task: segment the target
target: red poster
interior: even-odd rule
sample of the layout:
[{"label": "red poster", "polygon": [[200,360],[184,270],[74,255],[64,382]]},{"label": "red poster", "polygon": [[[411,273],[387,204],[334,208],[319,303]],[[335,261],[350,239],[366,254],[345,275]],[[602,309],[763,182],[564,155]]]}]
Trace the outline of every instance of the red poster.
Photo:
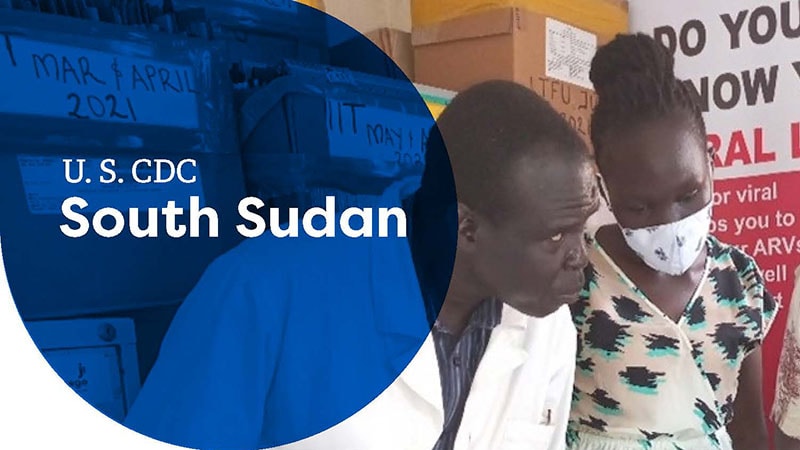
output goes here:
[{"label": "red poster", "polygon": [[[800,171],[724,180],[715,182],[714,232],[722,241],[736,245],[755,258],[761,270],[770,292],[787,310],[794,282],[794,271],[800,264]],[[775,389],[775,378],[786,319],[786,311],[782,311],[778,316],[763,347],[765,405],[770,406],[773,401]]]}]

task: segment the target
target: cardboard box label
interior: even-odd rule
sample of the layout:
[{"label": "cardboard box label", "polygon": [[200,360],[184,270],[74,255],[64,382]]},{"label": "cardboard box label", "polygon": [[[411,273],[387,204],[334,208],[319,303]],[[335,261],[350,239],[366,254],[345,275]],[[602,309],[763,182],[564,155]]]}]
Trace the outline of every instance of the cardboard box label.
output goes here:
[{"label": "cardboard box label", "polygon": [[593,88],[589,75],[592,59],[597,51],[597,37],[593,34],[551,18],[546,18],[546,41],[545,45],[546,57],[546,76],[551,78],[570,83],[589,89]]}]

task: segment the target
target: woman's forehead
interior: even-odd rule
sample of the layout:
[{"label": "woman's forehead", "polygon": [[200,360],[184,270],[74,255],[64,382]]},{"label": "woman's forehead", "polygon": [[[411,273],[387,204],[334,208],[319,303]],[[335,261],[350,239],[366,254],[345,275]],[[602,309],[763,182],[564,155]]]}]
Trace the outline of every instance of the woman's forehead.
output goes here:
[{"label": "woman's forehead", "polygon": [[622,173],[630,175],[634,173],[649,177],[655,174],[683,172],[704,170],[707,159],[705,143],[698,137],[696,131],[679,121],[662,120],[647,123],[624,132],[614,134],[606,139],[599,161],[601,169],[607,177]]}]

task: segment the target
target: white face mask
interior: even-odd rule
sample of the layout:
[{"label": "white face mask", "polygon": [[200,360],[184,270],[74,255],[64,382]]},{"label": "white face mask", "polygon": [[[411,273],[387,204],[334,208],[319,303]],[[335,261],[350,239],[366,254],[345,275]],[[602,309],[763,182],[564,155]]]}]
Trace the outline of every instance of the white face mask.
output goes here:
[{"label": "white face mask", "polygon": [[622,228],[623,236],[628,244],[647,265],[657,271],[676,276],[684,274],[694,263],[701,253],[709,233],[712,220],[712,201],[707,206],[696,213],[677,222],[635,230]]},{"label": "white face mask", "polygon": [[[712,221],[712,214],[713,200],[708,205],[696,213],[681,220],[673,223],[638,229],[629,229],[619,226],[628,245],[648,266],[657,271],[674,276],[680,276],[687,272],[695,262],[701,253],[709,234]],[[609,191],[600,177],[601,185],[607,196]]]}]

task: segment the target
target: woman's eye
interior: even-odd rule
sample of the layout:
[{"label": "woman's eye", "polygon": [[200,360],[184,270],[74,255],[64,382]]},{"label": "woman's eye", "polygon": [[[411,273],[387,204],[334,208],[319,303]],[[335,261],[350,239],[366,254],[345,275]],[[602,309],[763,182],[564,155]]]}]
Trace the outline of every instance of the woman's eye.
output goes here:
[{"label": "woman's eye", "polygon": [[549,239],[553,242],[559,242],[563,240],[563,233],[559,233],[553,236]]},{"label": "woman's eye", "polygon": [[630,206],[627,208],[630,212],[635,213],[641,213],[645,212],[646,208],[647,207],[641,206]]}]

